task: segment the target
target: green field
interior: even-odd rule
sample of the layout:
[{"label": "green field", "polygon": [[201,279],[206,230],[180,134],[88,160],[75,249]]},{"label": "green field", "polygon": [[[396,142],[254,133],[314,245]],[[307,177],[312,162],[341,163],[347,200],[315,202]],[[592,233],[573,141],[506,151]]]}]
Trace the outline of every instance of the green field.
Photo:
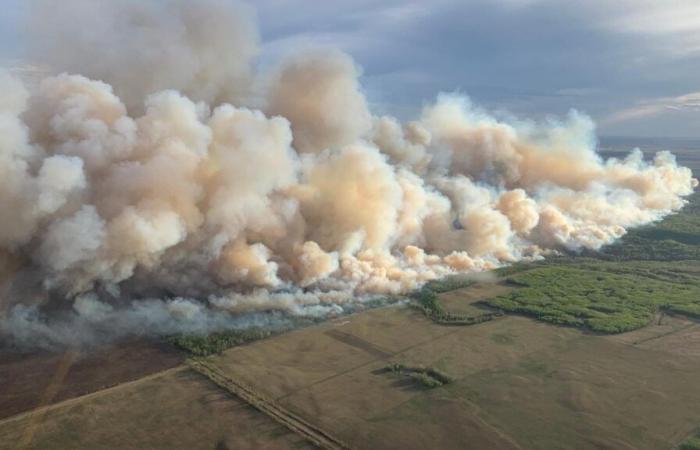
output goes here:
[{"label": "green field", "polygon": [[658,313],[670,312],[700,317],[700,265],[689,266],[677,264],[670,265],[640,264],[627,265],[622,271],[616,264],[584,263],[545,265],[511,275],[505,279],[518,287],[508,294],[487,300],[488,305],[510,312],[526,314],[554,324],[581,327],[604,333],[617,333],[628,331],[648,325]]}]

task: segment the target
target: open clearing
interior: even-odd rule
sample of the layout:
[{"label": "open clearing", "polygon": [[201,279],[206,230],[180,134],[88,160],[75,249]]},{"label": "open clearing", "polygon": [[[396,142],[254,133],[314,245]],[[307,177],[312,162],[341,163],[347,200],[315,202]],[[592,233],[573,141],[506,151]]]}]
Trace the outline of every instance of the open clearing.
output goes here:
[{"label": "open clearing", "polygon": [[[436,325],[416,311],[405,308],[384,308],[359,314],[232,349],[207,360],[233,379],[238,380],[356,448],[491,448],[652,449],[673,447],[696,428],[700,414],[700,386],[696,381],[700,368],[700,355],[677,350],[700,336],[691,322],[653,324],[646,331],[646,337],[655,337],[637,344],[620,336],[598,336],[574,329],[552,326],[523,317],[511,316],[474,326],[454,327]],[[437,367],[455,378],[454,383],[428,391],[376,373],[389,361]],[[464,303],[477,302],[488,289],[482,284],[459,290]],[[456,291],[445,297],[444,307],[451,310],[460,301]],[[492,285],[499,295],[504,286]]]},{"label": "open clearing", "polygon": [[485,313],[483,307],[474,304],[486,299],[506,294],[513,290],[513,287],[498,283],[477,282],[466,288],[462,288],[440,293],[438,296],[440,305],[446,310],[453,314],[466,315],[477,315]]},{"label": "open clearing", "polygon": [[242,401],[229,395],[201,375],[185,367],[181,367],[113,388],[0,421],[0,449],[30,448],[35,449],[159,449],[167,450],[212,449],[274,449],[311,448],[305,441]]},{"label": "open clearing", "polygon": [[[312,434],[355,448],[566,449],[669,449],[695,431],[700,417],[700,385],[696,382],[700,367],[700,324],[666,314],[646,328],[615,336],[596,335],[519,316],[508,316],[473,326],[446,326],[435,324],[416,309],[387,306],[229,349],[222,354],[202,359],[221,378],[217,383],[183,366],[57,404],[0,420],[0,449],[101,448],[137,449],[144,448],[182,449],[309,448]],[[442,307],[451,313],[467,312],[487,296],[504,295],[512,287],[481,282],[438,296]],[[379,372],[390,362],[437,368],[451,376],[455,381],[431,390]],[[250,406],[261,399],[275,414],[257,405],[268,416]],[[309,433],[293,434],[296,425],[308,429]],[[243,385],[246,395],[231,395]]]},{"label": "open clearing", "polygon": [[69,353],[60,354],[44,352],[28,354],[16,353],[5,350],[0,351],[0,419],[14,415],[31,409],[93,392],[125,382],[133,380],[180,365],[184,360],[183,355],[168,344],[139,340],[135,340],[90,352],[88,356]]}]

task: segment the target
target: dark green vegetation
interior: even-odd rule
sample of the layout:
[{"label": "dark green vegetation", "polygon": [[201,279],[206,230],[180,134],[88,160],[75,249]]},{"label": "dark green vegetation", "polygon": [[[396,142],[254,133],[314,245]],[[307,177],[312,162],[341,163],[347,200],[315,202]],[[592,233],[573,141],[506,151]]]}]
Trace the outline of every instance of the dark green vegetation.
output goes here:
[{"label": "dark green vegetation", "polygon": [[431,367],[425,367],[421,366],[413,367],[398,363],[393,363],[386,366],[381,372],[390,373],[399,376],[405,376],[422,386],[429,389],[442,386],[451,382],[453,379],[446,374],[439,370]]},{"label": "dark green vegetation", "polygon": [[424,288],[436,293],[441,293],[467,287],[474,284],[474,278],[467,275],[452,275],[440,279],[431,281],[425,284]]},{"label": "dark green vegetation", "polygon": [[[615,264],[597,262],[588,264],[579,262],[568,264],[545,264],[508,276],[507,281],[518,284],[519,288],[506,295],[487,300],[488,304],[507,311],[529,315],[554,324],[584,327],[598,332],[617,333],[639,328],[650,323],[656,313],[666,311],[700,316],[700,280],[691,274],[690,267],[679,265],[671,266],[652,264],[629,264],[622,270]],[[700,276],[700,265],[696,265],[696,273]]]},{"label": "dark green vegetation", "polygon": [[691,436],[685,441],[676,448],[679,450],[700,450],[700,429]]},{"label": "dark green vegetation", "polygon": [[171,338],[171,342],[176,346],[194,356],[206,356],[219,353],[228,348],[268,337],[284,330],[273,330],[258,328],[252,328],[245,330],[233,330],[217,332],[207,335],[178,335]]},{"label": "dark green vegetation", "polygon": [[487,300],[488,305],[510,312],[528,315],[553,324],[581,327],[604,333],[618,333],[642,327],[650,323],[656,315],[667,313],[679,314],[700,319],[700,193],[689,197],[689,204],[679,213],[671,216],[657,224],[632,231],[617,243],[597,253],[589,252],[585,256],[571,255],[528,264],[519,264],[498,271],[507,281],[519,287],[510,293]]},{"label": "dark green vegetation", "polygon": [[[184,351],[190,355],[200,357],[218,354],[229,348],[249,343],[258,340],[281,334],[293,329],[300,328],[313,325],[323,321],[323,317],[303,317],[301,318],[294,318],[275,327],[253,327],[246,329],[234,329],[218,331],[208,334],[183,334],[171,336],[168,340],[179,349]],[[369,305],[375,308],[387,300],[379,299],[376,305]]]},{"label": "dark green vegetation", "polygon": [[413,299],[417,302],[414,306],[419,309],[428,317],[436,323],[443,325],[449,325],[462,326],[478,324],[503,316],[502,311],[489,312],[478,315],[467,315],[450,313],[441,306],[438,299],[438,294],[449,291],[467,287],[473,283],[472,279],[462,276],[453,276],[430,282],[412,294]]}]

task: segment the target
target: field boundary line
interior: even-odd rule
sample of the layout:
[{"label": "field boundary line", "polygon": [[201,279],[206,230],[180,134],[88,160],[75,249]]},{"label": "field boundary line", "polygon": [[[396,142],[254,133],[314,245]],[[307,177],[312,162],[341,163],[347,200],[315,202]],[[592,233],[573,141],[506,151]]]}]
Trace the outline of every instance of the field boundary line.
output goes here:
[{"label": "field boundary line", "polygon": [[51,411],[65,406],[69,406],[74,403],[79,403],[90,398],[100,397],[118,389],[160,377],[172,373],[183,371],[189,368],[184,364],[158,372],[133,380],[121,383],[83,395],[75,397],[59,402],[25,411],[5,418],[0,421],[1,425],[26,418],[36,414],[44,414]]},{"label": "field boundary line", "polygon": [[[376,363],[386,359],[394,359],[399,355],[413,349],[447,337],[453,334],[458,333],[469,326],[462,326],[446,327],[433,322],[423,314],[415,311],[413,311],[417,316],[430,322],[432,326],[439,327],[447,330],[442,334],[408,346],[393,352],[389,352],[389,358],[375,358],[365,362],[333,374],[321,379],[300,387],[294,391],[283,394],[276,398],[277,401],[289,398],[303,391],[330,380],[339,377],[356,370]],[[504,319],[511,317],[507,314],[504,314]],[[535,319],[524,317],[530,321]],[[346,334],[353,334],[346,332]]]},{"label": "field boundary line", "polygon": [[57,394],[77,356],[77,353],[69,350],[64,353],[60,360],[58,368],[50,381],[49,385],[45,388],[38,405],[29,416],[24,431],[15,448],[19,450],[29,448],[35,434],[47,411],[44,408],[52,403]]},{"label": "field boundary line", "polygon": [[314,425],[248,386],[224,374],[219,368],[208,362],[192,359],[186,363],[195,371],[201,374],[218,386],[229,393],[241,399],[297,434],[302,436],[320,448],[332,450],[350,450],[349,446],[320,428]]},{"label": "field boundary line", "polygon": [[652,341],[665,338],[688,330],[692,328],[697,327],[698,323],[691,323],[680,327],[680,328],[663,333],[638,340],[631,343],[632,346],[637,346]]}]

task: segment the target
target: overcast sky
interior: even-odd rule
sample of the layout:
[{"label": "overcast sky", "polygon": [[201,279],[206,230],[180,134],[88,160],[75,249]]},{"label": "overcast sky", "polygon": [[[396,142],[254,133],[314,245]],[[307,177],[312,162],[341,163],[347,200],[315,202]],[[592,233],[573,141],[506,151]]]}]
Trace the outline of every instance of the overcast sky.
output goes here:
[{"label": "overcast sky", "polygon": [[[250,3],[257,8],[263,42],[263,64],[301,46],[335,45],[350,53],[364,69],[363,83],[375,111],[393,113],[408,119],[440,91],[460,91],[488,109],[510,111],[518,116],[539,118],[562,114],[573,107],[594,117],[603,135],[700,137],[700,0],[392,0],[388,1],[352,0],[258,0]],[[19,31],[24,0],[0,0],[0,55],[4,60],[21,59]]]}]

